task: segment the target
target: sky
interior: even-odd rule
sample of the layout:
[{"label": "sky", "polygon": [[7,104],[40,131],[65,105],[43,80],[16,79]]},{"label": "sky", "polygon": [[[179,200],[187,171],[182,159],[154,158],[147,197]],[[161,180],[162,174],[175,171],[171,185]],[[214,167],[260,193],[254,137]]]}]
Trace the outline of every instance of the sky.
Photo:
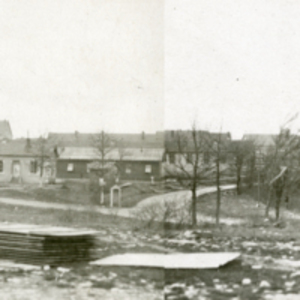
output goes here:
[{"label": "sky", "polygon": [[[202,128],[214,131],[231,131],[233,138],[240,138],[245,133],[277,133],[280,127],[291,116],[300,111],[300,2],[291,0],[253,0],[249,1],[231,0],[218,1],[214,0],[167,0],[167,7],[165,14],[165,128],[189,128],[194,120]],[[300,126],[300,122],[296,121],[293,125],[294,132]]]},{"label": "sky", "polygon": [[[164,0],[26,0],[0,0],[0,119],[9,120],[15,137],[26,136],[35,136],[49,132],[95,132],[103,129],[110,132],[153,132],[166,129],[188,129],[195,120],[200,129],[231,131],[233,138],[240,138],[245,133],[276,133],[286,118],[300,111],[300,2],[295,0]],[[294,124],[295,130],[300,126],[298,119]]]},{"label": "sky", "polygon": [[163,128],[163,9],[162,0],[31,0],[0,0],[0,120],[5,119],[10,121],[14,137],[25,136],[35,136],[49,132],[95,132],[103,129],[110,132],[129,132],[154,131]]}]

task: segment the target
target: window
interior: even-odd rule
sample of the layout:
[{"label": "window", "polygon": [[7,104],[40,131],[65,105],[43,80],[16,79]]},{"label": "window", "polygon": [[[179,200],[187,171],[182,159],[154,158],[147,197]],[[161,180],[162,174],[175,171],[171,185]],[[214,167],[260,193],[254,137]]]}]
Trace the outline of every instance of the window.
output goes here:
[{"label": "window", "polygon": [[145,173],[152,173],[152,166],[150,165],[145,165]]},{"label": "window", "polygon": [[169,156],[169,162],[170,164],[174,164],[175,162],[175,157],[174,153],[170,153]]},{"label": "window", "polygon": [[37,171],[37,161],[36,160],[32,160],[31,162],[30,160],[30,173],[36,173]]},{"label": "window", "polygon": [[0,164],[0,173],[4,172],[3,171],[3,161],[1,159]]},{"label": "window", "polygon": [[67,167],[67,171],[70,172],[74,171],[74,164],[72,163],[68,163]]},{"label": "window", "polygon": [[193,161],[193,154],[191,153],[187,153],[187,163],[192,163]]},{"label": "window", "polygon": [[203,157],[204,163],[207,164],[210,162],[210,153],[206,151],[205,153],[204,151]]},{"label": "window", "polygon": [[220,153],[220,162],[222,163],[226,163],[227,161],[227,157],[226,153],[222,152],[224,153]]},{"label": "window", "polygon": [[127,166],[126,164],[125,171],[126,174],[131,174],[132,169],[131,171],[131,166],[129,163]]}]

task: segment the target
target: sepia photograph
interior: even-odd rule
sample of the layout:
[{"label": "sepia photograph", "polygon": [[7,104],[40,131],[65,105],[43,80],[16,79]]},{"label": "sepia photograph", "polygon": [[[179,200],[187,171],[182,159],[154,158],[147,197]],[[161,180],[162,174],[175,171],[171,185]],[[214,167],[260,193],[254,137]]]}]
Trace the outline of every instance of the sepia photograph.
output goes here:
[{"label": "sepia photograph", "polygon": [[300,3],[294,0],[72,0],[0,0],[0,299],[15,300],[97,300],[296,300],[300,299],[300,223]]}]

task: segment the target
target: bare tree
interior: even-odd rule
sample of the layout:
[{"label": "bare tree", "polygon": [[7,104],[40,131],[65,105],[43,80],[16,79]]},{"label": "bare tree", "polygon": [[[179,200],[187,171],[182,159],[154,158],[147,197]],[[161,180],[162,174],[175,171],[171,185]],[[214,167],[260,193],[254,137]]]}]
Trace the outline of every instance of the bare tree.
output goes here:
[{"label": "bare tree", "polygon": [[222,134],[221,129],[218,133],[211,135],[207,141],[209,146],[209,150],[213,157],[214,170],[215,174],[215,183],[217,191],[216,196],[216,215],[215,213],[216,221],[216,225],[219,226],[220,222],[221,197],[221,178],[227,169],[227,164],[226,166],[228,154],[229,148],[228,150],[229,144],[226,135]]},{"label": "bare tree", "polygon": [[[268,199],[266,207],[265,214],[267,216],[269,215],[269,211],[273,197],[275,197],[275,216],[277,221],[279,219],[280,213],[281,202],[283,194],[294,187],[296,182],[299,182],[299,169],[298,162],[300,141],[298,135],[293,135],[287,127],[281,127],[279,134],[274,137],[274,146],[269,148],[264,157],[264,169],[263,169],[266,179],[268,191]],[[295,119],[291,119],[289,122],[293,121]]]},{"label": "bare tree", "polygon": [[115,165],[118,171],[117,178],[118,181],[121,180],[121,176],[125,169],[124,161],[124,157],[126,156],[130,156],[131,154],[129,150],[127,149],[126,144],[123,139],[120,139],[115,141],[116,149],[117,149],[118,157],[115,162]]},{"label": "bare tree", "polygon": [[38,139],[34,141],[32,145],[30,145],[31,143],[28,137],[27,142],[27,147],[32,147],[31,151],[34,153],[35,157],[35,161],[37,165],[38,171],[39,169],[40,182],[40,186],[44,185],[43,184],[43,179],[46,163],[49,163],[49,167],[53,168],[53,166],[50,166],[52,153],[51,152],[52,149],[46,137],[46,135],[41,135]]},{"label": "bare tree", "polygon": [[165,168],[166,175],[170,177],[176,178],[179,183],[185,188],[189,189],[192,195],[191,204],[191,220],[192,226],[196,226],[197,222],[197,190],[204,180],[207,180],[211,167],[210,163],[204,163],[203,156],[207,147],[207,141],[209,137],[209,132],[197,130],[195,123],[192,126],[191,130],[185,131],[178,131],[174,132],[174,135],[169,142],[172,143],[173,148],[169,155],[172,155],[174,158],[171,164],[167,164]]},{"label": "bare tree", "polygon": [[115,148],[114,143],[110,136],[102,130],[99,134],[94,135],[92,138],[92,145],[95,149],[96,151],[96,155],[95,159],[99,164],[98,173],[99,171],[100,181],[100,203],[104,205],[104,183],[105,185],[104,178],[108,171],[108,167],[107,163],[109,159],[109,153],[111,153]]},{"label": "bare tree", "polygon": [[[242,176],[246,173],[244,172],[245,168],[245,167],[249,166],[250,168],[250,173],[252,170],[253,164],[251,164],[251,160],[253,159],[254,153],[254,146],[252,142],[253,141],[232,141],[230,144],[230,148],[231,164],[231,168],[235,175],[236,180],[236,191],[239,196],[242,192],[241,188],[242,184]],[[251,173],[250,175],[251,179],[253,176]]]}]

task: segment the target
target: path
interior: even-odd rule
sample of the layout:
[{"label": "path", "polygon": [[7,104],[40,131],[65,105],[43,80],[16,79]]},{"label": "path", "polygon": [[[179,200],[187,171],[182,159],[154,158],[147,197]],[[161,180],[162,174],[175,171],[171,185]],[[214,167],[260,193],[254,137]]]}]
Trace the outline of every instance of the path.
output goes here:
[{"label": "path", "polygon": [[[71,210],[82,212],[85,211],[94,211],[102,214],[109,215],[119,216],[129,218],[133,218],[137,215],[136,211],[138,211],[144,207],[155,205],[157,208],[159,205],[164,206],[170,204],[174,207],[179,209],[186,205],[187,201],[190,201],[191,197],[191,191],[177,191],[171,193],[160,195],[150,197],[140,202],[136,207],[130,208],[111,208],[99,207],[84,205],[69,204],[55,203],[43,202],[36,200],[30,200],[7,198],[0,198],[0,203],[8,205],[17,206],[33,207],[35,208],[46,209]],[[207,187],[197,190],[197,196],[199,196],[211,193],[216,192],[216,187]],[[198,219],[208,222],[214,222],[214,218],[198,214]],[[229,219],[227,220],[222,218],[222,222],[230,224],[240,223],[240,221],[235,219]],[[221,186],[222,191],[235,189],[235,185]]]}]

